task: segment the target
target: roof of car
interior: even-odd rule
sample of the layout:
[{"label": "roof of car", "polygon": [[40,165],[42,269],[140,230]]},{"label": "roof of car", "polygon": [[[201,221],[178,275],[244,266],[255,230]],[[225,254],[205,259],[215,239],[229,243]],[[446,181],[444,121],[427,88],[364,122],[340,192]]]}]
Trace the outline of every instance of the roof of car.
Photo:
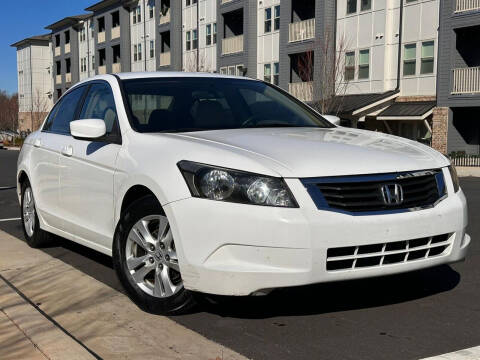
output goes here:
[{"label": "roof of car", "polygon": [[182,77],[189,78],[193,77],[198,78],[228,78],[232,79],[255,80],[250,78],[245,77],[228,75],[224,75],[213,73],[178,72],[168,71],[161,71],[157,72],[135,72],[121,73],[115,74],[122,80],[136,79],[155,78],[175,78]]}]

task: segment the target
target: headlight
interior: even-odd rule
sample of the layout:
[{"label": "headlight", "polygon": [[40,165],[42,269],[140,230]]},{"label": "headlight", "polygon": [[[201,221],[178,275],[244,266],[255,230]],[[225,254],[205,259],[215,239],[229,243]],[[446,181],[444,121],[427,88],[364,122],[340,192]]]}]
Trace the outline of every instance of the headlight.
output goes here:
[{"label": "headlight", "polygon": [[221,201],[268,206],[285,207],[293,208],[298,206],[288,187],[283,179],[223,168],[186,161],[179,161],[178,166],[184,177],[191,193],[195,197],[205,198],[214,200]]},{"label": "headlight", "polygon": [[459,191],[460,187],[459,180],[455,166],[456,165],[451,164],[448,168],[450,173],[453,184],[454,190],[455,193]]}]

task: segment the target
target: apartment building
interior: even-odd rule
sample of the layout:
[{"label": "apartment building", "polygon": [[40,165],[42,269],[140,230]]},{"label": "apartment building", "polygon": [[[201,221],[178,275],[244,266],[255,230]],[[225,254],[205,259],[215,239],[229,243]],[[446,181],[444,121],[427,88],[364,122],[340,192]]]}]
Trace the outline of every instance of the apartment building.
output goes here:
[{"label": "apartment building", "polygon": [[436,103],[436,83],[437,65],[439,0],[387,0],[383,1],[367,0],[337,0],[336,50],[343,56],[343,86],[338,86],[344,95],[339,97],[339,112],[341,117],[349,120],[351,125],[398,135],[428,144],[432,142],[432,130],[433,114]]},{"label": "apartment building", "polygon": [[53,104],[52,94],[53,90],[52,70],[51,37],[49,33],[45,35],[35,36],[24,39],[11,45],[17,49],[18,98],[19,108],[19,131],[25,131],[29,132],[35,130],[43,120],[47,113],[51,108]]},{"label": "apartment building", "polygon": [[157,69],[160,71],[182,71],[183,55],[182,38],[182,7],[185,1],[171,0],[156,0],[156,12],[155,21],[157,21],[156,49]]},{"label": "apartment building", "polygon": [[155,0],[141,0],[136,2],[132,2],[129,7],[130,15],[130,27],[131,31],[130,36],[131,50],[131,71],[135,72],[142,71],[156,71],[156,39]]},{"label": "apartment building", "polygon": [[83,80],[95,75],[95,35],[93,17],[89,15],[80,20],[79,20],[75,27],[77,29],[78,43],[78,54],[79,58],[78,62],[79,66],[79,81]]},{"label": "apartment building", "polygon": [[480,51],[474,40],[480,35],[480,1],[450,0],[442,1],[440,9],[440,36],[438,86],[437,96],[438,106],[434,120],[434,146],[444,153],[463,152],[470,155],[480,155],[480,123],[478,116],[480,109]]}]

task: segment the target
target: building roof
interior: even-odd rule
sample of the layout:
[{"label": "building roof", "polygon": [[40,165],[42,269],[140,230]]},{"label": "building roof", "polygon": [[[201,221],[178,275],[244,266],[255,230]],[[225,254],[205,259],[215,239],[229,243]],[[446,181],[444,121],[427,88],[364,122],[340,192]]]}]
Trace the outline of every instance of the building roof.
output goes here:
[{"label": "building roof", "polygon": [[50,34],[46,34],[42,35],[39,35],[26,38],[10,45],[10,46],[19,48],[18,47],[29,44],[33,43],[37,43],[41,44],[48,45],[51,39]]},{"label": "building roof", "polygon": [[108,7],[117,3],[125,2],[125,0],[102,0],[86,8],[85,10],[88,11],[96,12]]},{"label": "building roof", "polygon": [[397,102],[391,105],[383,111],[376,118],[380,120],[411,119],[416,119],[421,120],[427,117],[431,113],[433,109],[436,105],[436,101],[423,101],[421,102]]},{"label": "building roof", "polygon": [[399,95],[399,90],[394,90],[381,93],[374,93],[360,94],[337,96],[336,101],[338,102],[339,114],[344,115],[355,115],[361,113],[377,106],[386,101],[388,101],[394,98]]},{"label": "building roof", "polygon": [[82,14],[80,15],[70,16],[56,22],[45,27],[45,29],[48,29],[53,31],[57,29],[65,27],[70,25],[74,25],[81,21],[86,19],[92,16],[92,14]]}]

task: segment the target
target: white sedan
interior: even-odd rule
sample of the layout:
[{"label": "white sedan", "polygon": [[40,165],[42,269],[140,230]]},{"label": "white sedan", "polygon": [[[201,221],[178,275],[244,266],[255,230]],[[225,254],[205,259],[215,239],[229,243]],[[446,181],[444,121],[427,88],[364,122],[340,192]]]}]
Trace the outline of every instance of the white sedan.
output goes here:
[{"label": "white sedan", "polygon": [[467,221],[466,200],[453,167],[447,158],[430,148],[412,141],[379,133],[336,127],[307,106],[276,87],[260,81],[234,77],[180,73],[128,73],[101,76],[76,84],[56,103],[41,128],[26,139],[18,160],[18,191],[26,240],[33,247],[41,246],[54,234],[112,256],[116,272],[131,299],[146,311],[171,314],[188,310],[194,303],[194,292],[224,295],[265,294],[275,288],[392,274],[459,261],[465,257],[471,239],[465,232]]}]

